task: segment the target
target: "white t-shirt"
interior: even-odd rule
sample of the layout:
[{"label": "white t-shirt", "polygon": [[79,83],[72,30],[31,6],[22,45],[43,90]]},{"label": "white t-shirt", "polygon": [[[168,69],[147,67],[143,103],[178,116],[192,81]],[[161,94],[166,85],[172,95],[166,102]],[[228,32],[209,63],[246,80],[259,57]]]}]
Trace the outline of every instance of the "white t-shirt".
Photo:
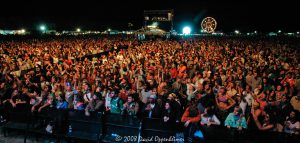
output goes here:
[{"label": "white t-shirt", "polygon": [[245,98],[246,102],[247,102],[248,106],[252,106],[253,97],[252,96],[250,93],[248,93]]},{"label": "white t-shirt", "polygon": [[58,63],[59,60],[57,59],[59,58],[53,57],[53,63]]},{"label": "white t-shirt", "polygon": [[110,105],[111,101],[111,97],[109,96],[110,92],[106,92],[108,93],[105,95],[105,107],[110,108],[111,107],[111,103]]},{"label": "white t-shirt", "polygon": [[88,92],[84,94],[84,101],[87,102],[91,101],[92,100],[92,96],[90,92]]},{"label": "white t-shirt", "polygon": [[198,84],[203,84],[204,80],[205,81],[202,77],[201,79],[197,79],[195,82],[195,87],[198,87],[200,85]]},{"label": "white t-shirt", "polygon": [[286,121],[290,124],[289,127],[285,127],[284,130],[285,133],[290,133],[290,134],[294,133],[298,133],[295,131],[298,129],[299,131],[300,127],[300,122],[298,121],[293,124],[289,121]]},{"label": "white t-shirt", "polygon": [[[244,97],[246,101],[245,102],[242,100],[239,105],[243,112],[245,114],[247,106],[248,104],[248,106],[252,106],[253,99],[252,95],[248,93],[248,95],[247,93],[245,97]],[[245,94],[244,92],[243,94]]]},{"label": "white t-shirt", "polygon": [[149,98],[152,92],[151,90],[147,92],[145,92],[145,89],[142,89],[141,94],[141,101],[146,104],[148,99],[148,96]]},{"label": "white t-shirt", "polygon": [[201,115],[201,119],[200,123],[206,125],[207,125],[209,121],[214,121],[216,125],[220,125],[220,120],[214,115],[211,117],[206,117],[202,115],[204,114]]},{"label": "white t-shirt", "polygon": [[122,61],[124,59],[123,55],[118,54],[117,57],[118,60]]}]

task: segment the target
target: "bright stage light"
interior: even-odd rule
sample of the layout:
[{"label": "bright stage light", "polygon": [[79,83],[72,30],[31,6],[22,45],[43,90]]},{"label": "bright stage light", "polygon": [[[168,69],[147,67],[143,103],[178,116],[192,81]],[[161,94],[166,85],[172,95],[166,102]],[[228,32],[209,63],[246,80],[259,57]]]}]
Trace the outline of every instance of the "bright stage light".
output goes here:
[{"label": "bright stage light", "polygon": [[183,28],[183,34],[188,35],[191,33],[191,28],[186,26],[186,27]]},{"label": "bright stage light", "polygon": [[283,31],[279,30],[278,29],[278,33],[281,33]]},{"label": "bright stage light", "polygon": [[235,30],[235,32],[234,30],[235,34],[239,34],[240,33],[239,30]]},{"label": "bright stage light", "polygon": [[82,30],[79,28],[77,28],[76,31],[79,32]]},{"label": "bright stage light", "polygon": [[41,25],[40,28],[41,31],[45,31],[46,29],[47,28],[43,25]]},{"label": "bright stage light", "polygon": [[25,29],[21,29],[21,33],[25,33],[27,31]]}]

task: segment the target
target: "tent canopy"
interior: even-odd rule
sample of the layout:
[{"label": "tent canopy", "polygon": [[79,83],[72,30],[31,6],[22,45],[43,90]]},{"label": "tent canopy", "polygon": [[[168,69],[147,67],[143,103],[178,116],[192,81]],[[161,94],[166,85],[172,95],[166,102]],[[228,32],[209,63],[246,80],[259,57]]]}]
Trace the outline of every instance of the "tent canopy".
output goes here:
[{"label": "tent canopy", "polygon": [[149,27],[145,28],[142,28],[134,32],[135,34],[139,34],[152,35],[163,35],[167,33],[167,32],[163,30],[158,28],[159,27]]}]

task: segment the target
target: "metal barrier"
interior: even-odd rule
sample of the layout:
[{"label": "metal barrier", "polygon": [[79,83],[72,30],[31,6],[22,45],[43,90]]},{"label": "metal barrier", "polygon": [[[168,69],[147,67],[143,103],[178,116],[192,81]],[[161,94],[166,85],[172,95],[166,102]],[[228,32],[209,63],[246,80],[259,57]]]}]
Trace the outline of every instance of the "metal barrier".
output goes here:
[{"label": "metal barrier", "polygon": [[[152,118],[145,118],[141,120],[134,117],[112,114],[105,114],[101,112],[94,112],[92,116],[88,117],[84,116],[84,111],[61,110],[59,111],[51,111],[48,116],[43,117],[45,114],[36,117],[43,119],[48,118],[52,119],[55,118],[56,125],[56,130],[52,135],[55,139],[60,140],[71,138],[79,138],[83,140],[91,141],[91,138],[82,138],[76,136],[71,136],[68,130],[69,123],[77,123],[77,127],[73,126],[75,132],[76,128],[88,128],[89,131],[95,133],[95,142],[130,142],[134,143],[145,142],[183,142],[184,138],[176,136],[182,132],[182,123],[170,126],[166,126],[161,119]],[[284,133],[254,130],[248,129],[240,131],[236,129],[228,129],[223,126],[201,126],[200,129],[204,136],[204,142],[219,142],[254,143],[295,143],[299,142],[299,135],[292,135]],[[23,133],[26,135],[24,140],[26,141],[27,134],[33,134],[33,128],[30,128],[32,124],[31,121],[27,127],[26,125],[25,133],[23,128]],[[12,120],[6,125],[2,125],[5,127],[9,125],[15,127],[19,125],[19,123]],[[48,136],[45,132],[45,126],[41,128],[39,135]],[[54,116],[60,116],[59,118]],[[85,126],[89,124],[89,127]]]}]

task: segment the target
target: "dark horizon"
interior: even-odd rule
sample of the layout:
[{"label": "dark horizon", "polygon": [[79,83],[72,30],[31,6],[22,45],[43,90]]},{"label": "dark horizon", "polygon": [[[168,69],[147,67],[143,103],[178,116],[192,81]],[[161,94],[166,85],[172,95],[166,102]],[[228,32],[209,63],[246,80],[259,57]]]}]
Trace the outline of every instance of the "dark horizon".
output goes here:
[{"label": "dark horizon", "polygon": [[155,10],[174,9],[174,29],[181,33],[181,28],[185,25],[189,25],[193,27],[193,31],[199,32],[202,19],[208,16],[214,17],[218,21],[217,31],[231,32],[236,29],[242,32],[250,32],[256,30],[264,32],[275,32],[280,29],[284,32],[295,32],[300,30],[300,21],[296,19],[300,16],[297,12],[297,2],[293,1],[286,1],[267,3],[262,3],[257,0],[238,1],[234,0],[229,1],[203,0],[195,1],[197,0],[177,1],[167,0],[163,2],[155,0],[151,1],[147,0],[139,2],[133,1],[126,1],[110,0],[106,2],[92,0],[76,1],[69,1],[60,2],[57,0],[46,0],[42,2],[36,0],[22,1],[11,0],[1,7],[0,12],[0,29],[19,29],[24,28],[30,30],[36,30],[40,24],[44,24],[51,29],[60,30],[74,30],[79,27],[84,30],[104,30],[108,28],[120,30],[128,30],[127,23],[130,22],[135,26],[131,29],[140,29],[143,25],[143,10]]}]

